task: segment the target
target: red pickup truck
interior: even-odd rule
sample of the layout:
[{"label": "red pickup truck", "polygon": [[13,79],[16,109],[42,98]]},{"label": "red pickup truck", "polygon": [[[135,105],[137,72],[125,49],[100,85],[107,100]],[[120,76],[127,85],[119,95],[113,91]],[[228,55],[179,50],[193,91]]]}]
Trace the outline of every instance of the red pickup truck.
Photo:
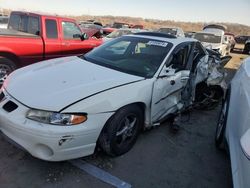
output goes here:
[{"label": "red pickup truck", "polygon": [[56,16],[47,15],[35,13],[15,11],[11,13],[8,26],[8,29],[0,29],[0,85],[9,73],[16,69],[42,60],[59,57],[83,54],[102,44],[102,40],[88,38],[84,32],[83,34],[77,23],[72,19]]}]

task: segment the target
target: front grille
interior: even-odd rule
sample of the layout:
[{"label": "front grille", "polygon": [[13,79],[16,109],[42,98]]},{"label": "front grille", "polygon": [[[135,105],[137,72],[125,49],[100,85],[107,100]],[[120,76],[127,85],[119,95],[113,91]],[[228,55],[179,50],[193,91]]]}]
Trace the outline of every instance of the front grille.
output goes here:
[{"label": "front grille", "polygon": [[4,98],[5,96],[3,92],[1,92],[0,95],[0,103]]},{"label": "front grille", "polygon": [[17,109],[18,107],[18,105],[11,101],[8,101],[3,107],[4,110],[8,112],[11,112]]}]

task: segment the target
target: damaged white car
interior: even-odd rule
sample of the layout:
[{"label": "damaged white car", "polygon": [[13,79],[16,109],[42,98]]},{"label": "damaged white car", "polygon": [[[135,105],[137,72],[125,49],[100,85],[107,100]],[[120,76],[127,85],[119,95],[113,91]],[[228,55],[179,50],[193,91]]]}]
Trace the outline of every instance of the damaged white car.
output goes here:
[{"label": "damaged white car", "polygon": [[177,38],[168,34],[144,32],[128,36],[124,36],[106,43],[83,56],[62,58],[41,62],[15,71],[6,79],[0,93],[0,129],[3,134],[26,150],[32,155],[43,160],[58,161],[81,157],[92,154],[98,144],[106,153],[114,156],[123,154],[131,149],[135,142],[140,131],[145,128],[157,125],[167,117],[178,113],[192,106],[211,107],[218,103],[223,96],[225,87],[223,66],[227,59],[221,60],[218,54],[206,51],[197,40],[188,38]]},{"label": "damaged white car", "polygon": [[231,169],[233,180],[233,188],[243,188],[250,187],[250,181],[249,177],[250,171],[250,126],[249,122],[250,106],[250,89],[249,85],[250,79],[250,58],[246,58],[242,63],[240,67],[237,71],[229,86],[222,104],[222,106],[217,125],[215,140],[216,146],[220,149],[225,149],[229,151],[231,163]]}]

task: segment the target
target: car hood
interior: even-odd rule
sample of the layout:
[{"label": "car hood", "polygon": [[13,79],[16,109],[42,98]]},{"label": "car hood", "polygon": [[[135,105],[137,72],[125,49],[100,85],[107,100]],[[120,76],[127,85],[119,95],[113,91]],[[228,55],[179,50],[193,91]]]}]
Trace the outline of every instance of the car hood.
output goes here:
[{"label": "car hood", "polygon": [[66,106],[77,101],[107,90],[144,79],[144,78],[127,74],[91,63],[80,58],[76,57],[66,57],[42,62],[29,66],[25,67],[14,72],[9,76],[4,84],[6,91],[14,98],[25,105],[29,106],[31,108],[53,111],[59,111]]}]

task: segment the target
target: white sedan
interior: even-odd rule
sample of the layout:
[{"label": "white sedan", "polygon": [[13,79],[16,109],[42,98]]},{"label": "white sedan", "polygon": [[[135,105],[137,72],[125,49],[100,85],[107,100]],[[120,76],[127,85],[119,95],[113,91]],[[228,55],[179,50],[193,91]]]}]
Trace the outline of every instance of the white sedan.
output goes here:
[{"label": "white sedan", "polygon": [[26,150],[32,155],[43,160],[58,161],[81,157],[92,154],[98,144],[106,153],[114,156],[123,154],[132,148],[141,129],[158,125],[168,115],[174,114],[193,103],[196,84],[201,83],[212,85],[222,85],[223,75],[213,69],[219,63],[213,59],[197,40],[188,38],[177,38],[173,36],[159,33],[140,33],[135,35],[125,36],[106,43],[83,56],[54,59],[42,62],[16,70],[6,79],[0,93],[0,130],[10,139]]},{"label": "white sedan", "polygon": [[243,188],[250,187],[250,177],[249,179],[250,171],[250,115],[249,117],[250,111],[250,58],[243,61],[243,63],[232,80],[224,101],[222,107],[217,126],[216,135],[216,143],[217,147],[222,148],[228,148],[230,153],[231,165],[233,180],[234,188]]}]

